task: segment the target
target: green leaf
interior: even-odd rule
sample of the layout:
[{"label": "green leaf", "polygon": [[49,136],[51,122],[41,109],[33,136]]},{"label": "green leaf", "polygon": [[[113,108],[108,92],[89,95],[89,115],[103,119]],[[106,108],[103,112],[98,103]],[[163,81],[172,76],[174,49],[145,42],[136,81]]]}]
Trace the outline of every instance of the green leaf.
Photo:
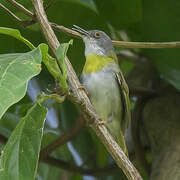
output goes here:
[{"label": "green leaf", "polygon": [[2,27],[0,27],[0,34],[3,34],[11,36],[19,40],[24,43],[31,49],[35,49],[34,45],[22,36],[21,35],[19,30],[10,28]]},{"label": "green leaf", "polygon": [[3,180],[34,180],[36,174],[39,155],[44,124],[45,119],[47,111],[45,108],[40,105],[41,104],[36,103],[27,113],[25,117],[20,120],[20,121],[13,132],[8,141],[2,152],[1,160],[0,175],[0,179]]},{"label": "green leaf", "polygon": [[66,82],[67,76],[67,72],[65,58],[70,44],[71,46],[73,42],[73,40],[71,40],[67,43],[64,43],[60,44],[58,48],[56,53],[60,67],[61,67],[62,73],[61,84],[63,88],[67,88],[68,87]]},{"label": "green leaf", "polygon": [[[60,70],[57,63],[55,59],[51,57],[48,53],[48,46],[46,44],[42,43],[39,47],[40,47],[43,59],[44,64],[46,65],[50,73],[57,79],[60,77]],[[35,46],[21,35],[19,30],[10,28],[0,27],[0,34],[3,34],[11,36],[19,40],[25,44],[31,49],[35,49]],[[71,43],[73,42],[68,42]]]},{"label": "green leaf", "polygon": [[[28,80],[40,73],[41,69],[41,61],[42,57],[41,53],[40,48],[37,48],[32,51],[25,53],[8,54],[4,54],[0,55],[0,118],[11,105],[17,102],[24,97],[24,96],[26,92]],[[45,45],[40,45],[43,46]]]},{"label": "green leaf", "polygon": [[60,81],[61,83],[62,76],[61,71],[55,58],[51,57],[48,53],[48,46],[44,44],[40,44],[40,47],[42,55],[42,60],[43,62],[46,66],[48,70],[54,78]]},{"label": "green leaf", "polygon": [[[93,5],[93,0],[86,0],[92,2],[88,3],[83,0],[69,0],[65,1],[63,0],[59,0],[54,2],[52,7],[48,9],[48,17],[51,22],[55,22],[58,24],[62,24],[66,27],[71,28],[74,23],[86,29],[97,29],[105,31],[107,33],[109,33],[109,29],[106,22],[104,18],[100,16],[93,8],[89,6]],[[20,30],[21,34],[25,37],[29,39],[34,45],[38,45],[41,42],[45,42],[44,37],[42,33],[38,24],[37,23],[32,25],[27,28],[20,26],[17,22],[12,19],[4,9],[0,9],[1,18],[4,21],[0,21],[0,26],[8,27],[12,27]],[[76,42],[70,50],[70,52],[68,56],[75,70],[79,75],[81,72],[85,61],[84,52],[84,43],[79,39],[74,39]],[[9,49],[12,52],[23,52],[28,51],[24,44],[20,43],[15,39],[10,37],[5,37],[4,35],[0,35],[0,43],[4,45],[0,47],[0,52],[9,53]],[[57,33],[58,39],[62,42],[67,42],[70,40],[70,36],[68,36],[61,32]],[[31,1],[18,0],[20,1],[17,1],[32,10],[32,5]],[[16,15],[23,14],[22,12],[17,9],[13,9]],[[72,17],[71,13],[67,13],[70,9],[76,15]],[[29,19],[27,17],[23,17],[24,21]],[[43,2],[47,4],[49,3],[47,0]],[[9,3],[5,1],[5,5],[9,5]],[[12,8],[10,5],[6,7]],[[66,14],[66,18],[64,18],[64,14]]]},{"label": "green leaf", "polygon": [[[48,145],[53,142],[57,139],[62,135],[59,131],[59,129],[54,129],[48,128],[46,127],[44,131],[42,142],[41,149],[45,148]],[[65,144],[61,146],[55,149],[57,150],[53,151],[52,155],[57,158],[61,157],[61,160],[68,161],[72,161],[73,159],[71,154],[67,146],[67,144]]]},{"label": "green leaf", "polygon": [[60,44],[57,50],[57,54],[58,60],[61,60],[59,61],[63,64],[65,64],[65,57],[67,53],[69,46],[70,45],[74,44],[73,43],[73,40],[71,40],[67,43],[64,43]]},{"label": "green leaf", "polygon": [[49,165],[50,164],[44,163],[40,163],[38,167],[38,171],[36,180],[46,180],[59,179],[61,173],[61,169],[57,167]]},{"label": "green leaf", "polygon": [[[56,22],[58,24],[63,24],[65,27],[72,28],[73,23],[74,24],[78,25],[83,28],[89,30],[97,29],[105,31],[108,35],[109,29],[106,22],[104,18],[99,16],[99,13],[98,13],[88,6],[86,5],[84,0],[73,0],[66,0],[68,1],[61,0],[57,0],[59,1],[55,1],[54,5],[50,8],[48,10],[48,17],[52,22]],[[68,58],[69,58],[74,68],[78,75],[81,73],[83,66],[85,62],[84,51],[84,44],[82,40],[78,39],[74,39],[73,47],[68,50],[70,53],[68,54]],[[69,36],[64,35],[64,33],[57,33],[58,40],[59,38],[61,42],[67,42],[70,40]],[[70,11],[69,10],[75,14],[73,17],[70,13],[66,13]],[[64,14],[66,14],[66,18],[64,18]]]},{"label": "green leaf", "polygon": [[7,138],[9,138],[9,137],[11,133],[14,129],[19,121],[20,117],[14,113],[11,113],[7,111],[1,119],[0,122],[0,130],[1,134]]}]

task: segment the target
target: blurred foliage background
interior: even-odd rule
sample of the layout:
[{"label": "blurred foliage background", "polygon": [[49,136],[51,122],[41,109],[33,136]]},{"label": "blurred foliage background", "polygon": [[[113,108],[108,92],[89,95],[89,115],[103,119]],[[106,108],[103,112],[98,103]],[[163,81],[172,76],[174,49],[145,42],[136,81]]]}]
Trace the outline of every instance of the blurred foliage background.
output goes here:
[{"label": "blurred foliage background", "polygon": [[[178,171],[180,168],[177,161],[180,157],[178,142],[180,123],[177,119],[180,118],[179,108],[180,70],[180,50],[175,48],[171,49],[127,49],[115,47],[116,52],[120,62],[120,66],[126,77],[130,90],[132,102],[132,108],[133,122],[127,133],[126,138],[130,155],[130,159],[137,168],[144,179],[169,179],[173,180],[175,176],[180,178]],[[49,21],[62,25],[69,28],[74,24],[89,30],[96,29],[104,31],[115,40],[154,42],[180,41],[180,0],[174,0],[171,2],[167,0],[102,0],[55,0],[52,6],[46,11]],[[60,147],[51,153],[53,157],[61,160],[68,165],[59,167],[43,162],[39,163],[38,171],[36,180],[55,180],[59,179],[86,180],[107,180],[126,179],[122,172],[114,165],[114,161],[109,155],[102,144],[88,127],[84,126],[78,134],[71,141]],[[7,138],[12,132],[20,118],[24,116],[40,91],[46,91],[53,88],[56,84],[44,65],[43,66],[41,73],[29,82],[27,94],[21,101],[9,108],[3,117],[0,122],[0,133]],[[70,129],[74,127],[76,123],[81,117],[78,108],[67,100],[60,105],[52,101],[48,101],[45,105],[49,109],[46,121],[42,143],[42,148],[52,142]],[[22,35],[30,41],[36,46],[45,41],[38,24],[34,24],[28,27],[23,27],[20,25],[2,9],[0,9],[0,26],[12,28],[20,30]],[[74,39],[73,46],[68,50],[68,56],[78,76],[80,75],[85,61],[84,52],[84,45],[81,39]],[[0,35],[0,54],[30,51],[25,45],[9,36]],[[25,20],[29,19],[24,14],[13,7],[6,0],[1,0],[3,4],[17,15]],[[66,42],[73,38],[62,32],[55,32],[60,42]],[[32,12],[33,8],[31,1],[17,0]],[[167,176],[167,169],[178,167],[171,175]],[[43,5],[47,5],[49,1],[45,0]],[[83,171],[75,168],[70,168],[71,166],[78,167]],[[173,144],[171,142],[175,137],[177,138]],[[165,153],[170,153],[170,157]],[[172,155],[175,159],[170,159]],[[166,166],[162,163],[166,161]],[[173,134],[172,131],[178,132]],[[169,160],[171,164],[167,163]]]}]

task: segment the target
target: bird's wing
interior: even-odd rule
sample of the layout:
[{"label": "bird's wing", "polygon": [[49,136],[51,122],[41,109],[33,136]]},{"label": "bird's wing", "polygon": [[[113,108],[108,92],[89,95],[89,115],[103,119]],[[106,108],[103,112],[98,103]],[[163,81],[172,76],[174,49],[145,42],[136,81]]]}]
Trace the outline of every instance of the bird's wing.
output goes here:
[{"label": "bird's wing", "polygon": [[[115,74],[117,79],[118,85],[119,83],[120,92],[121,94],[124,112],[123,120],[121,122],[121,127],[123,132],[125,132],[125,131],[129,125],[129,124],[131,120],[130,104],[129,93],[129,89],[122,73],[120,69],[121,68],[119,68],[115,70]],[[110,57],[114,59],[117,64],[119,64],[118,61],[116,54],[113,52],[111,52],[107,55]]]},{"label": "bird's wing", "polygon": [[117,72],[119,73],[115,73],[116,75],[117,81],[119,85],[121,95],[122,99],[123,106],[124,112],[124,116],[121,122],[121,127],[123,132],[125,132],[125,131],[129,125],[131,118],[130,105],[129,94],[129,90],[123,75],[121,71]]}]

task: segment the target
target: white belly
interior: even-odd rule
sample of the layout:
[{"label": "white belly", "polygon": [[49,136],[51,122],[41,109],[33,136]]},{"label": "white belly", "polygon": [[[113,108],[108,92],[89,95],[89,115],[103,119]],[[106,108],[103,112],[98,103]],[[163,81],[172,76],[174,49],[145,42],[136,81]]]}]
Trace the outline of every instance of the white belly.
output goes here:
[{"label": "white belly", "polygon": [[[93,73],[86,75],[82,75],[82,82],[87,89],[90,95],[90,99],[92,103],[100,117],[104,118],[107,122],[111,122],[112,120],[116,118],[120,119],[121,117],[122,112],[121,99],[120,91],[118,85],[115,75],[110,69],[104,69],[104,72],[103,70],[97,73]],[[120,126],[120,121],[119,124],[116,126]]]}]

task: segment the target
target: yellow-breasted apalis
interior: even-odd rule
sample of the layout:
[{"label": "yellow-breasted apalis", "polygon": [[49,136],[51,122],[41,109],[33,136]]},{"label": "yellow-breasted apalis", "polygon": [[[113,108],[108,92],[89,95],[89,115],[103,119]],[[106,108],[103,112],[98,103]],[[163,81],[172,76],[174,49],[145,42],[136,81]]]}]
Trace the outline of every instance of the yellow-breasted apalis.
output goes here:
[{"label": "yellow-breasted apalis", "polygon": [[85,52],[86,60],[81,77],[81,81],[86,88],[90,97],[91,102],[98,114],[106,123],[107,127],[111,134],[126,154],[127,154],[127,151],[124,138],[124,134],[129,124],[130,120],[130,111],[129,92],[128,87],[123,76],[118,63],[117,57],[114,50],[110,37],[102,31],[96,30],[92,30],[88,31],[83,29],[76,25],[75,24],[73,30],[77,31],[82,35],[85,46]]}]

